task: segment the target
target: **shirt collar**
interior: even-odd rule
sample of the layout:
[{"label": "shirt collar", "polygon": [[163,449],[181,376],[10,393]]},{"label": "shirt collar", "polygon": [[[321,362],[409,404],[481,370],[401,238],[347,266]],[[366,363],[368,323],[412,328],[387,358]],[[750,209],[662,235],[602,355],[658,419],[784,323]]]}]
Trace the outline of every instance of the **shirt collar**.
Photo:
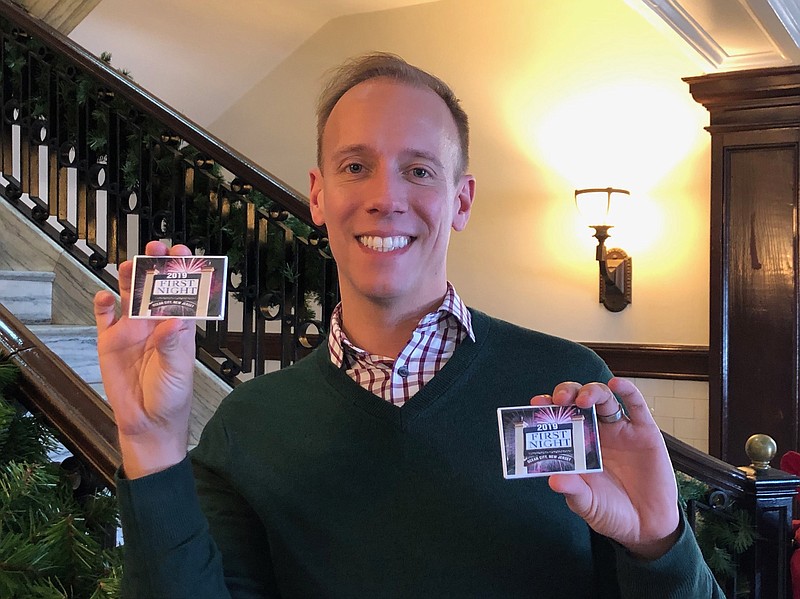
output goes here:
[{"label": "shirt collar", "polygon": [[[346,353],[367,355],[368,352],[352,344],[348,339],[342,327],[341,318],[342,306],[340,302],[333,311],[330,323],[330,332],[328,338],[328,345],[331,361],[335,367],[340,368],[346,365]],[[437,309],[423,317],[418,324],[418,327],[423,325],[441,315],[451,314],[463,327],[472,341],[476,341],[472,325],[471,314],[451,283],[447,282],[447,289],[441,305]]]}]

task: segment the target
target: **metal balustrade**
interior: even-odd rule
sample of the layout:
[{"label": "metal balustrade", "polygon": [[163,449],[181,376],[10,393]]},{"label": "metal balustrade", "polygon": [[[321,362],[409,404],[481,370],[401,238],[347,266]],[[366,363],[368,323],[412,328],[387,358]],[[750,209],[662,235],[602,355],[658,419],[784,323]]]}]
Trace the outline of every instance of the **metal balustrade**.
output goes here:
[{"label": "metal balustrade", "polygon": [[144,253],[145,243],[155,238],[188,245],[196,254],[229,255],[227,317],[221,322],[205,322],[198,326],[198,358],[230,383],[293,363],[323,338],[338,295],[335,264],[328,250],[325,230],[312,225],[306,201],[291,189],[141,89],[127,77],[6,2],[0,3],[0,80],[0,168],[2,175],[0,194],[106,283],[116,288],[116,266],[133,255]]}]

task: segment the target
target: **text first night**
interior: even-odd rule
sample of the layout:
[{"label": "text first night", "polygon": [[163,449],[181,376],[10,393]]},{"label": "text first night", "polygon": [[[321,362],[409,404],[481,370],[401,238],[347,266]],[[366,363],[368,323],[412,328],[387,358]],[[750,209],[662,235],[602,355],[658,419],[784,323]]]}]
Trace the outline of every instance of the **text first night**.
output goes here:
[{"label": "text first night", "polygon": [[572,446],[571,431],[567,430],[558,430],[555,431],[528,432],[525,436],[525,448],[529,450],[533,449],[556,448],[568,448]]}]

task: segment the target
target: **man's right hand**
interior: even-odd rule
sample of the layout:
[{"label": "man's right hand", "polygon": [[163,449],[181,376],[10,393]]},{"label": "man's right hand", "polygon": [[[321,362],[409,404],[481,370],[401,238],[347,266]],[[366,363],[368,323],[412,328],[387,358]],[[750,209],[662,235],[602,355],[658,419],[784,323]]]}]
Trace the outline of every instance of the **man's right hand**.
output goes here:
[{"label": "man's right hand", "polygon": [[[175,319],[164,320],[128,319],[131,290],[132,261],[125,261],[119,268],[119,282],[121,302],[121,316],[117,317],[115,296],[107,291],[99,291],[94,298],[94,310],[98,334],[98,352],[101,372],[106,394],[114,412],[119,434],[125,477],[133,479],[163,470],[183,460],[187,450],[191,405],[193,393],[193,376],[195,352],[195,321]],[[166,255],[187,256],[192,254],[187,247],[179,245],[169,249],[163,242],[153,241],[146,246],[146,255]]]}]

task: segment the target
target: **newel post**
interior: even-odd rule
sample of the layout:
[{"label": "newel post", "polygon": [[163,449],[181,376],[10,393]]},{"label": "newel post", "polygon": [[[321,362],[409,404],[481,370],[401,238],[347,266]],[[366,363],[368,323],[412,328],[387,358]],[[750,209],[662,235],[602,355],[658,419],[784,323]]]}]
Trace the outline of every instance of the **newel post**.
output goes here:
[{"label": "newel post", "polygon": [[754,516],[757,538],[751,550],[754,559],[745,561],[754,569],[746,574],[752,585],[752,597],[756,599],[789,598],[791,593],[789,563],[793,543],[792,520],[794,500],[800,483],[800,478],[771,467],[768,463],[774,458],[777,448],[774,440],[766,435],[752,435],[747,442],[744,449],[752,464],[738,468],[746,474],[748,482],[742,500]]}]

